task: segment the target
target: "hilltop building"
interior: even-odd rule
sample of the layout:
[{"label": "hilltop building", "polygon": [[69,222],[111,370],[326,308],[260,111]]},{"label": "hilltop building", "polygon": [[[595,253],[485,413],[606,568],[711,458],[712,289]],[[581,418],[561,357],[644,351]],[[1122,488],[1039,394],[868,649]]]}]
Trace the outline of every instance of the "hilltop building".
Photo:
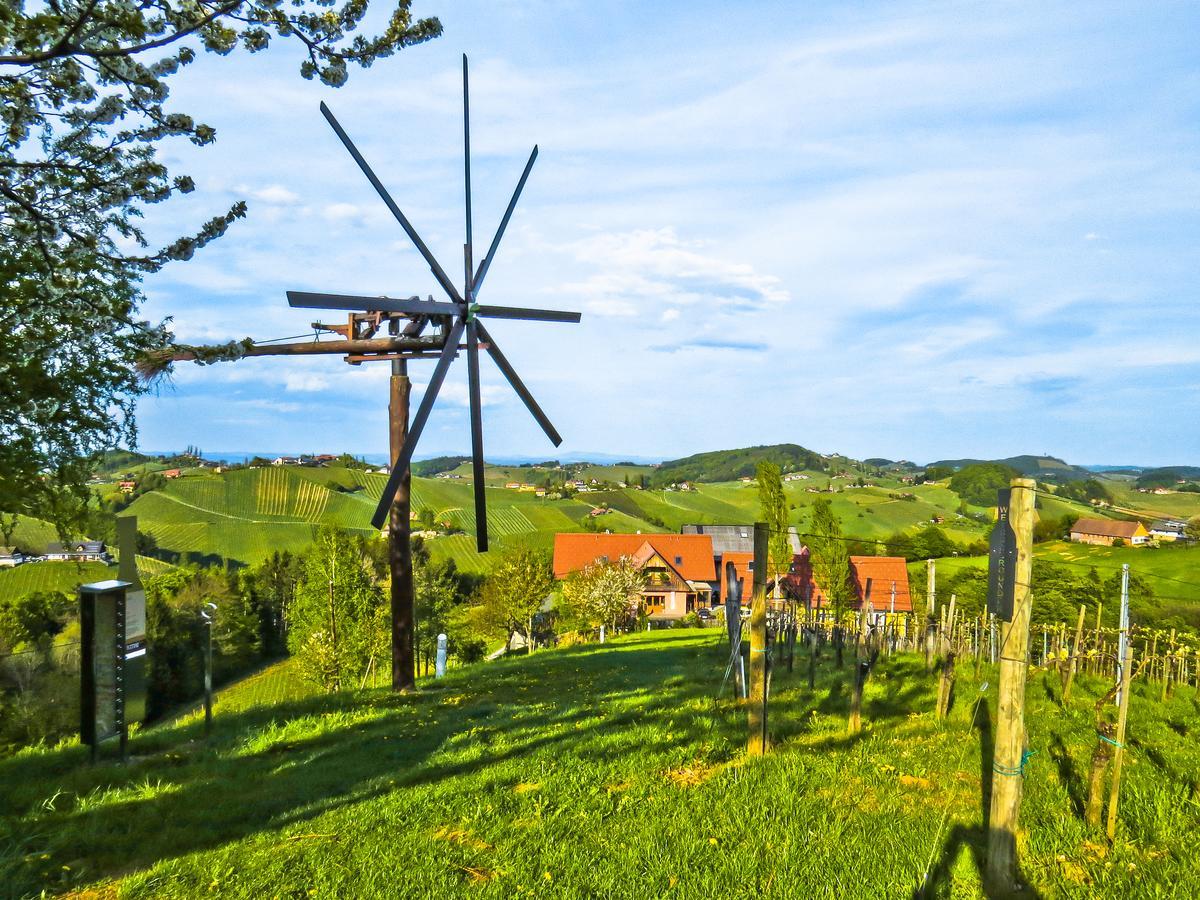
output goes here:
[{"label": "hilltop building", "polygon": [[1072,542],[1113,547],[1115,541],[1120,540],[1126,545],[1137,546],[1147,544],[1150,534],[1141,522],[1081,518],[1071,527],[1070,538]]}]

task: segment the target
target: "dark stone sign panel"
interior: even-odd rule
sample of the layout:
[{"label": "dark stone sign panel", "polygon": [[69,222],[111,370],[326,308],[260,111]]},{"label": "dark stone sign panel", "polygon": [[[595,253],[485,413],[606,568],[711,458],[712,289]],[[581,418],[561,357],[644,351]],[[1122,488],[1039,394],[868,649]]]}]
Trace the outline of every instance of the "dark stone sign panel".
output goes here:
[{"label": "dark stone sign panel", "polygon": [[81,741],[93,747],[93,756],[98,745],[115,737],[120,737],[123,751],[126,738],[126,592],[129,583],[115,580],[84,585],[79,588],[81,633]]},{"label": "dark stone sign panel", "polygon": [[990,540],[989,556],[987,605],[988,611],[1002,621],[1011,622],[1013,614],[1015,594],[1015,578],[1017,558],[1017,540],[1010,521],[1011,488],[998,490],[997,521]]}]

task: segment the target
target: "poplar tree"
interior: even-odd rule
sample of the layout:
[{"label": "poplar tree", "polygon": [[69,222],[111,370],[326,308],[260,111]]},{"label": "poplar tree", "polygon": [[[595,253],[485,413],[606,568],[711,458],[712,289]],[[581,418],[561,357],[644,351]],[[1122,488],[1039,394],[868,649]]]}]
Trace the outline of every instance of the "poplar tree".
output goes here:
[{"label": "poplar tree", "polygon": [[853,595],[851,580],[849,546],[842,534],[840,519],[833,513],[831,501],[823,497],[813,502],[809,544],[811,565],[815,580],[824,592],[835,621],[837,662],[841,664],[842,643],[841,620]]},{"label": "poplar tree", "polygon": [[776,464],[763,460],[756,467],[761,519],[771,529],[768,543],[769,571],[775,582],[775,597],[781,596],[781,578],[789,572],[793,556],[789,533],[787,504],[780,469]]}]

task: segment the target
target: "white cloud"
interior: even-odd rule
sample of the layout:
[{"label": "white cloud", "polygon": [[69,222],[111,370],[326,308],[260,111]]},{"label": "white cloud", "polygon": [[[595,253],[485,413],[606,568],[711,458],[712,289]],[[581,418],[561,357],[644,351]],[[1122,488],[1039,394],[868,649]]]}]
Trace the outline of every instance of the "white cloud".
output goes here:
[{"label": "white cloud", "polygon": [[284,206],[298,204],[301,199],[297,193],[282,185],[272,184],[261,188],[252,188],[244,186],[238,186],[234,188],[234,192],[264,203]]},{"label": "white cloud", "polygon": [[338,222],[362,218],[364,215],[364,209],[357,205],[344,202],[337,202],[325,206],[323,210],[323,214],[327,220]]}]

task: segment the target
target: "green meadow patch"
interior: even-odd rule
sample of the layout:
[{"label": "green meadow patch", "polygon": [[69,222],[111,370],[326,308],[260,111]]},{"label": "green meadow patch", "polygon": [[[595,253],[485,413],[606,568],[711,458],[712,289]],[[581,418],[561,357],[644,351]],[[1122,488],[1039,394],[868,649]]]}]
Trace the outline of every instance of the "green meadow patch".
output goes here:
[{"label": "green meadow patch", "polygon": [[[460,669],[408,696],[380,689],[312,696],[283,669],[268,669],[221,694],[213,740],[206,744],[196,716],[144,731],[132,739],[130,764],[87,767],[79,746],[25,752],[0,764],[0,881],[13,896],[96,888],[106,896],[573,897],[911,897],[923,883],[929,896],[981,897],[980,866],[995,714],[994,673],[962,664],[950,718],[939,724],[932,715],[936,682],[918,656],[882,658],[865,690],[863,734],[846,735],[851,669],[820,659],[815,690],[807,689],[807,660],[798,656],[793,674],[778,660],[772,675],[771,729],[777,745],[764,760],[744,758],[744,712],[728,696],[716,698],[728,653],[715,629],[654,632]],[[1058,707],[1058,676],[1034,670],[1029,685],[1029,763],[1019,845],[1024,876],[1041,897],[1194,897],[1200,890],[1200,858],[1192,846],[1200,827],[1200,767],[1194,750],[1200,729],[1200,702],[1188,687],[1159,703],[1156,686],[1138,686],[1132,702],[1118,837],[1112,846],[1081,823],[1084,782],[1094,737],[1090,707],[1103,685],[1083,677],[1067,710]]]}]

